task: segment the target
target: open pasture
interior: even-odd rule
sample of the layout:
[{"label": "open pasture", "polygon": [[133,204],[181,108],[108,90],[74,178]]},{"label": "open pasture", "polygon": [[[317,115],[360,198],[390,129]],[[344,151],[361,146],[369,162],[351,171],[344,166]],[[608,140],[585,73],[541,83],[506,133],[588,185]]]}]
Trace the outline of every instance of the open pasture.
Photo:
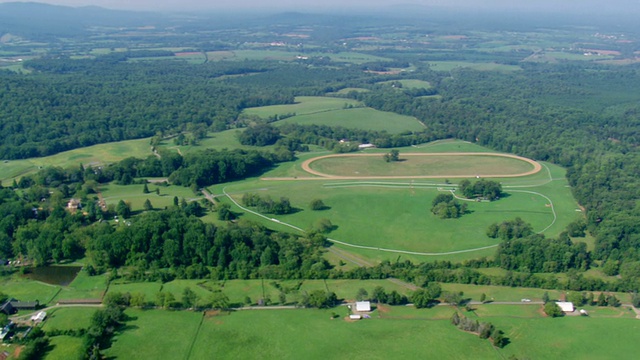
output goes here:
[{"label": "open pasture", "polygon": [[[129,309],[125,313],[131,318],[126,323],[124,328],[117,332],[113,340],[112,346],[103,352],[107,358],[130,359],[159,359],[164,358],[187,359],[193,339],[197,336],[200,322],[202,318],[202,312],[180,311],[143,310]],[[210,358],[208,355],[203,358]]]},{"label": "open pasture", "polygon": [[[419,321],[386,318],[381,320],[374,311],[372,318],[355,322],[348,322],[343,319],[348,313],[346,306],[328,310],[313,310],[245,311],[235,312],[227,316],[216,316],[204,319],[189,358],[196,359],[214,356],[222,358],[261,358],[298,359],[303,352],[306,359],[327,359],[413,358],[420,354],[437,354],[437,358],[448,359],[463,358],[465,353],[473,353],[476,359],[492,359],[497,355],[489,343],[476,337],[457,330],[447,320]],[[339,315],[338,319],[330,319],[333,312]],[[464,343],[464,348],[458,345]]]},{"label": "open pasture", "polygon": [[[154,184],[146,184],[150,192],[145,194],[143,191],[145,184],[120,185],[112,183],[100,187],[104,200],[107,205],[115,205],[121,200],[130,203],[132,211],[143,211],[144,202],[148,199],[155,209],[161,209],[173,205],[173,198],[177,196],[179,199],[184,198],[187,202],[192,201],[198,201],[204,197],[194,195],[193,191],[185,187],[172,185],[167,187]],[[158,196],[155,189],[159,189],[160,193]]]},{"label": "open pasture", "polygon": [[152,154],[148,139],[133,140],[109,143],[91,146],[68,151],[45,157],[25,159],[23,160],[12,160],[5,162],[0,162],[0,180],[4,180],[16,178],[29,173],[37,171],[39,168],[47,166],[58,166],[63,168],[77,166],[81,163],[86,166],[89,165],[93,166],[106,164],[118,161],[131,156],[135,157],[144,158]]},{"label": "open pasture", "polygon": [[537,172],[541,168],[538,164],[527,159],[501,154],[475,153],[449,153],[437,154],[415,153],[402,153],[398,162],[385,162],[381,154],[343,154],[326,156],[309,160],[303,163],[303,169],[324,177],[365,177],[369,178],[402,177],[471,177],[475,176],[488,177],[515,177],[524,176],[533,171]]},{"label": "open pasture", "polygon": [[413,79],[402,79],[400,80],[394,80],[379,82],[378,84],[390,86],[395,83],[399,83],[403,86],[400,89],[404,88],[409,89],[429,89],[433,87],[428,81]]},{"label": "open pasture", "polygon": [[50,337],[50,349],[43,358],[46,360],[65,360],[82,358],[84,354],[82,354],[84,338],[61,335],[59,336]]},{"label": "open pasture", "polygon": [[328,112],[322,112],[305,115],[299,115],[279,121],[275,124],[294,123],[304,125],[317,125],[336,126],[377,131],[386,131],[390,133],[395,134],[407,131],[420,131],[425,128],[416,118],[388,112],[384,112],[369,108],[353,108],[351,109],[345,109]]},{"label": "open pasture", "polygon": [[362,104],[356,100],[331,97],[305,96],[295,97],[295,104],[277,105],[249,108],[244,110],[243,113],[249,115],[255,115],[264,118],[276,115],[280,115],[294,113],[297,115],[306,115],[321,112],[325,112],[344,109],[347,105],[356,106],[362,106]]},{"label": "open pasture", "polygon": [[519,358],[525,356],[529,358],[543,359],[562,358],[597,359],[618,359],[627,358],[638,351],[637,333],[640,329],[640,322],[636,319],[604,318],[573,316],[558,318],[531,318],[493,317],[490,321],[497,327],[505,331],[505,335],[510,339],[510,344],[503,350],[505,358],[513,355]]},{"label": "open pasture", "polygon": [[50,331],[55,329],[60,330],[87,329],[90,324],[90,320],[92,316],[98,308],[96,307],[61,307],[48,311],[46,320],[41,328],[46,331]]}]

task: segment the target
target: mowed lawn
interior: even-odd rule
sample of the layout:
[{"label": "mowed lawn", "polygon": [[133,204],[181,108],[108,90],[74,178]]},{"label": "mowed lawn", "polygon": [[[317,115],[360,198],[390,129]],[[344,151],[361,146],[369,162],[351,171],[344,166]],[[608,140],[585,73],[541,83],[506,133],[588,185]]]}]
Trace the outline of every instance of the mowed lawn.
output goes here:
[{"label": "mowed lawn", "polygon": [[[347,315],[347,307],[340,307],[329,310],[314,310],[244,311],[235,312],[230,315],[215,316],[204,319],[189,359],[219,358],[250,359],[298,359],[302,357],[306,359],[378,359],[431,357],[441,359],[458,359],[467,358],[473,354],[473,359],[495,359],[497,354],[488,341],[457,330],[446,320],[417,321],[413,319],[377,318],[374,312],[372,319],[350,322],[343,320]],[[333,312],[339,315],[339,319],[330,319]]]},{"label": "mowed lawn", "polygon": [[533,170],[533,165],[524,161],[512,158],[488,155],[476,156],[451,156],[428,154],[419,156],[411,155],[404,155],[400,153],[400,161],[394,162],[385,162],[382,153],[378,156],[349,156],[329,157],[313,161],[310,165],[312,169],[328,175],[346,176],[467,176],[465,177],[496,175],[508,175],[521,174]]}]

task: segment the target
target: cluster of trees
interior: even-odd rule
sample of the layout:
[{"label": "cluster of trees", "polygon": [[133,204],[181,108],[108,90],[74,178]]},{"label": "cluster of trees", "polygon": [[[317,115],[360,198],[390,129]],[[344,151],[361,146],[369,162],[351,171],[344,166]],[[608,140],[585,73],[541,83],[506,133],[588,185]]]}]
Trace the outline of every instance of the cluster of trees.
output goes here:
[{"label": "cluster of trees", "polygon": [[482,339],[490,339],[494,346],[501,348],[507,345],[509,341],[504,335],[504,331],[497,329],[491,322],[480,322],[477,320],[470,319],[460,314],[456,311],[452,316],[451,323],[461,330],[473,333],[477,335]]},{"label": "cluster of trees", "polygon": [[508,220],[504,221],[500,224],[496,223],[491,224],[487,229],[486,234],[491,238],[499,238],[506,241],[509,240],[517,239],[529,236],[533,234],[533,229],[531,225],[519,217],[517,217],[513,220]]},{"label": "cluster of trees", "polygon": [[467,210],[467,204],[462,204],[456,200],[452,194],[446,193],[444,194],[438,194],[432,202],[431,212],[437,216],[442,219],[458,218],[462,216]]},{"label": "cluster of trees", "polygon": [[384,154],[383,157],[384,161],[387,162],[396,162],[400,160],[399,155],[399,151],[395,149],[393,149],[389,152]]},{"label": "cluster of trees", "polygon": [[255,207],[259,212],[264,213],[280,215],[292,213],[294,209],[291,205],[289,199],[286,197],[281,197],[279,201],[275,201],[269,196],[261,196],[257,194],[253,193],[245,193],[242,198],[243,205],[250,207]]},{"label": "cluster of trees", "polygon": [[566,272],[570,269],[578,269],[583,271],[589,269],[592,260],[584,242],[574,243],[568,238],[560,239],[554,239],[546,238],[542,235],[533,235],[517,239],[503,242],[499,244],[495,259],[496,264],[501,267],[508,270],[515,270],[525,272],[542,272],[551,273]]},{"label": "cluster of trees", "polygon": [[264,146],[271,145],[275,144],[280,137],[280,131],[276,128],[268,124],[254,124],[256,125],[250,126],[243,131],[238,134],[238,138],[240,143],[244,145],[259,146]]},{"label": "cluster of trees", "polygon": [[430,282],[426,287],[418,289],[414,291],[411,297],[411,301],[416,308],[424,308],[432,306],[435,302],[438,297],[442,294],[442,290],[440,285],[435,282]]},{"label": "cluster of trees", "polygon": [[208,149],[203,151],[186,154],[181,160],[181,165],[169,175],[169,181],[177,185],[188,186],[196,189],[214,184],[236,180],[260,173],[277,162],[284,161],[288,161],[293,159],[293,154],[285,150],[283,154],[268,153],[264,153],[253,150],[219,150]]},{"label": "cluster of trees", "polygon": [[303,237],[272,232],[259,225],[244,221],[220,227],[202,221],[194,216],[188,216],[179,206],[161,211],[147,212],[131,220],[131,226],[114,228],[104,223],[89,227],[93,234],[86,242],[86,255],[92,268],[98,272],[127,265],[130,269],[129,277],[133,280],[167,281],[177,277],[186,278],[242,279],[263,277],[280,278],[326,278],[331,267],[321,255],[326,239],[316,232]]},{"label": "cluster of trees", "polygon": [[307,307],[322,308],[329,308],[335,306],[338,302],[336,294],[332,292],[321,290],[314,290],[307,294],[303,294],[302,300],[300,301],[300,305]]},{"label": "cluster of trees", "polygon": [[409,303],[409,299],[405,295],[401,294],[395,290],[391,290],[390,292],[386,292],[382,286],[376,286],[371,293],[370,300],[381,304],[396,305],[404,305]]},{"label": "cluster of trees", "polygon": [[125,319],[123,309],[120,305],[112,303],[107,303],[104,309],[96,310],[90,319],[90,323],[85,335],[83,344],[84,350],[84,359],[97,360],[102,358],[99,350],[107,348],[111,345],[111,340],[116,330],[122,326]]},{"label": "cluster of trees", "polygon": [[487,199],[491,201],[499,199],[502,192],[502,187],[500,183],[495,181],[488,180],[482,179],[473,183],[466,179],[460,182],[458,186],[458,193],[468,199],[477,198]]}]

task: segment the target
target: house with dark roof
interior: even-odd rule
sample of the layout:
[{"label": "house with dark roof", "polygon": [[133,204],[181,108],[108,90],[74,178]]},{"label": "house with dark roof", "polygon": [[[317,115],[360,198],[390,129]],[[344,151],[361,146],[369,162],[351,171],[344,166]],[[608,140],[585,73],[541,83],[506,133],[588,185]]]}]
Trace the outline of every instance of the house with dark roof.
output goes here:
[{"label": "house with dark roof", "polygon": [[10,301],[6,301],[4,304],[0,305],[0,311],[1,313],[5,313],[7,315],[11,315],[15,314],[18,310],[13,307]]}]

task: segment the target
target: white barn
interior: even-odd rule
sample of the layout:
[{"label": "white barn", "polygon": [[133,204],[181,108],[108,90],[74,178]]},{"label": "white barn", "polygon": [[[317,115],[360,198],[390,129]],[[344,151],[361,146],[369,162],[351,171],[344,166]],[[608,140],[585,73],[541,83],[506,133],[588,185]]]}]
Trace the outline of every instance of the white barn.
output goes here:
[{"label": "white barn", "polygon": [[360,302],[356,302],[356,312],[370,312],[371,310],[371,306],[369,301],[358,301]]},{"label": "white barn", "polygon": [[571,302],[556,302],[556,303],[561,309],[564,313],[570,313],[574,312],[575,309],[573,303]]}]

